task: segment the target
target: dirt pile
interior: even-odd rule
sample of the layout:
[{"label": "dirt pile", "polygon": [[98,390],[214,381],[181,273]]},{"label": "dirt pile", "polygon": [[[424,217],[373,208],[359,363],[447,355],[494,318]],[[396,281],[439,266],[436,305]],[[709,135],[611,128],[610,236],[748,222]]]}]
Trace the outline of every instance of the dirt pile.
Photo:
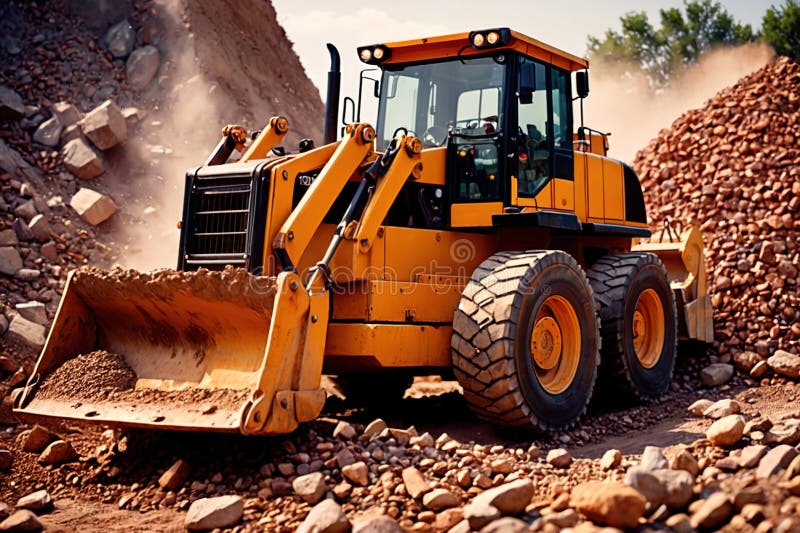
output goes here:
[{"label": "dirt pile", "polygon": [[[790,382],[740,391],[732,397],[709,396],[698,401],[683,399],[672,426],[661,430],[672,444],[643,447],[655,434],[635,436],[623,431],[599,447],[579,447],[563,436],[533,440],[529,434],[499,438],[473,426],[461,436],[439,429],[462,415],[434,398],[406,398],[384,421],[352,415],[331,417],[305,426],[293,434],[268,440],[227,435],[135,431],[125,435],[112,431],[87,430],[49,437],[69,440],[82,458],[47,468],[37,464],[38,452],[23,450],[32,439],[31,430],[0,433],[0,448],[8,448],[14,460],[7,474],[20,483],[0,487],[0,499],[10,503],[43,486],[52,494],[57,513],[39,516],[45,525],[58,523],[60,506],[74,505],[63,498],[76,498],[89,507],[104,502],[110,507],[134,512],[117,518],[117,523],[135,524],[140,517],[152,516],[151,530],[179,518],[194,503],[224,495],[242,497],[244,510],[220,527],[240,531],[294,531],[305,521],[305,529],[323,528],[325,508],[360,529],[367,522],[390,520],[381,531],[469,531],[479,531],[491,524],[489,531],[558,531],[567,527],[590,532],[604,525],[645,530],[727,529],[733,531],[788,531],[797,526],[800,464],[796,447],[800,441],[800,411],[791,403],[798,385]],[[90,529],[103,523],[82,515],[61,527]],[[397,416],[423,421],[419,428],[404,426]],[[601,492],[591,482],[602,481]],[[436,420],[424,423],[425,413]]]},{"label": "dirt pile", "polygon": [[101,400],[107,398],[110,393],[132,389],[136,381],[136,375],[127,364],[122,356],[103,350],[99,350],[87,354],[83,354],[68,360],[47,377],[41,386],[37,396],[45,399],[88,400]]},{"label": "dirt pile", "polygon": [[704,233],[715,317],[717,350],[726,361],[747,350],[765,358],[780,348],[796,353],[800,339],[800,300],[798,296],[798,269],[800,265],[800,224],[797,218],[800,207],[800,152],[796,140],[800,134],[800,65],[786,58],[781,58],[717,94],[701,108],[688,111],[638,153],[634,165],[642,181],[652,223],[657,228],[667,219],[698,225]]}]

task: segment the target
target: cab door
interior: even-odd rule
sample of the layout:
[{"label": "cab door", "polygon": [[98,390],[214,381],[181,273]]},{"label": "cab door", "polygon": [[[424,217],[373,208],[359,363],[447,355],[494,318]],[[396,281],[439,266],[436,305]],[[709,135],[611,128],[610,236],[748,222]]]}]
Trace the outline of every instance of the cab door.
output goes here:
[{"label": "cab door", "polygon": [[575,194],[573,177],[572,122],[569,73],[539,61],[520,56],[517,71],[516,136],[511,138],[517,154],[510,154],[510,163],[512,167],[511,204],[529,211],[542,210],[559,210],[575,212]]}]

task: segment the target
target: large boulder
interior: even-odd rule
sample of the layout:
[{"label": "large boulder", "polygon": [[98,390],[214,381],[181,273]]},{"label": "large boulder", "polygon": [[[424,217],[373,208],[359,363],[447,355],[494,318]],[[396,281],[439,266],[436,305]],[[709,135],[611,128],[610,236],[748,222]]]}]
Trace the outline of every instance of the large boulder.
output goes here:
[{"label": "large boulder", "polygon": [[70,199],[70,205],[88,224],[97,225],[103,222],[112,216],[117,210],[117,206],[111,198],[91,189],[86,188],[82,188]]},{"label": "large boulder", "polygon": [[89,180],[98,176],[104,172],[103,162],[100,157],[82,138],[78,137],[68,141],[65,145],[62,152],[64,164],[68,170],[80,179]]},{"label": "large boulder", "polygon": [[150,44],[133,51],[127,61],[126,73],[129,85],[136,90],[144,89],[151,82],[158,70],[160,63],[160,55],[158,49]]},{"label": "large boulder", "polygon": [[82,114],[72,103],[65,101],[61,101],[56,103],[52,106],[52,110],[55,117],[57,117],[62,126],[66,128],[67,127],[75,124],[82,119]]},{"label": "large boulder", "polygon": [[81,121],[81,128],[85,136],[98,148],[102,150],[107,150],[123,142],[127,139],[127,127],[125,119],[121,111],[112,100],[107,100],[89,112]]}]

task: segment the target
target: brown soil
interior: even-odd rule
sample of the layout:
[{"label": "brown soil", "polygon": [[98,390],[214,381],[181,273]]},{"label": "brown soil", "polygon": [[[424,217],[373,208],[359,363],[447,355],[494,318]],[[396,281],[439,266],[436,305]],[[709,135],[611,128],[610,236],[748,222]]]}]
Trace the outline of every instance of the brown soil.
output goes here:
[{"label": "brown soil", "polygon": [[246,399],[250,390],[189,388],[178,390],[161,390],[146,388],[134,389],[138,377],[124,360],[123,356],[103,350],[97,350],[68,360],[47,377],[37,393],[37,397],[43,399],[124,402],[133,406],[137,404],[162,404],[171,406],[206,405],[208,411],[237,409]]},{"label": "brown soil", "polygon": [[132,389],[136,381],[136,375],[120,355],[103,350],[99,350],[87,354],[83,354],[68,360],[46,378],[38,393],[38,397],[46,399],[60,399],[71,400],[75,399],[92,400],[100,400],[108,398],[111,393]]},{"label": "brown soil", "polygon": [[249,390],[191,388],[171,391],[143,388],[143,389],[120,391],[109,396],[109,400],[127,403],[134,406],[138,403],[147,404],[162,404],[170,406],[183,406],[188,410],[190,405],[203,406],[211,412],[218,410],[234,410],[241,406],[249,395]]}]

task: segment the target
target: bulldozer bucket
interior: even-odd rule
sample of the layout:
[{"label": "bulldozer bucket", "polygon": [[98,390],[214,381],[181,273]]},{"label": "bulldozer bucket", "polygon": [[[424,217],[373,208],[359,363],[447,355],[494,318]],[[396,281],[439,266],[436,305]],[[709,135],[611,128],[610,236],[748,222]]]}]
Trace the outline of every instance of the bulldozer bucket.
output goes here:
[{"label": "bulldozer bucket", "polygon": [[707,285],[704,246],[700,230],[690,225],[678,234],[667,224],[664,229],[654,235],[649,241],[634,246],[632,250],[653,253],[660,258],[666,267],[669,281],[675,297],[678,314],[679,336],[683,340],[691,339],[709,343],[714,340],[713,319],[713,311],[707,289]]},{"label": "bulldozer bucket", "polygon": [[261,377],[276,291],[274,278],[255,277],[243,270],[228,269],[219,271],[178,272],[166,269],[145,274],[136,271],[83,269],[70,273],[50,334],[33,373],[22,392],[16,398],[16,412],[22,419],[51,418],[80,420],[111,425],[209,431],[239,432],[243,412],[256,393]]}]

